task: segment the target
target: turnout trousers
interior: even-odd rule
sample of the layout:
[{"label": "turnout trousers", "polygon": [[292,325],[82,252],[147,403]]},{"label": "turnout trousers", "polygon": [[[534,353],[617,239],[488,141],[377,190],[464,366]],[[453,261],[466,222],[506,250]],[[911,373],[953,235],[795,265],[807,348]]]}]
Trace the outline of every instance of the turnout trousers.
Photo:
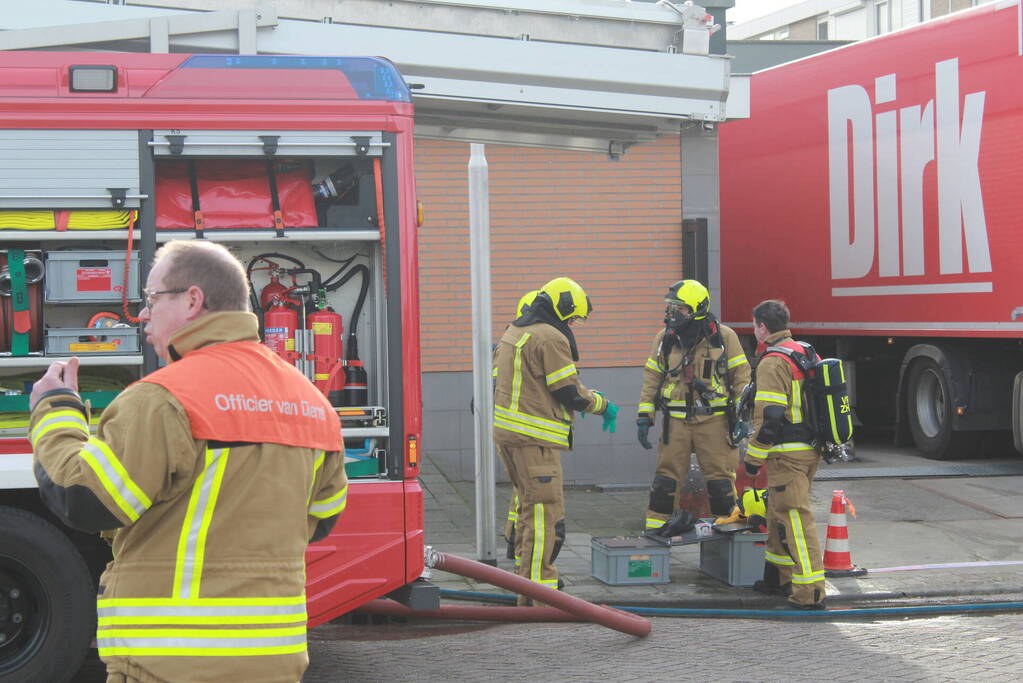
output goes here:
[{"label": "turnout trousers", "polygon": [[810,509],[810,486],[821,459],[815,450],[789,452],[770,452],[767,461],[767,482],[768,486],[767,515],[768,536],[765,551],[765,583],[771,586],[782,586],[791,582],[790,602],[799,605],[819,604],[825,597],[825,571],[814,518]]},{"label": "turnout trousers", "polygon": [[738,452],[728,444],[727,437],[728,427],[727,418],[722,415],[699,422],[691,422],[675,417],[670,418],[668,443],[664,443],[663,437],[658,440],[658,457],[645,520],[645,529],[655,529],[661,527],[680,506],[680,496],[690,468],[692,453],[696,454],[697,460],[707,483],[711,512],[716,515],[729,515],[733,509],[735,498],[735,468],[738,461]]},{"label": "turnout trousers", "polygon": [[[560,450],[537,446],[498,446],[498,451],[518,495],[518,517],[515,524],[516,574],[553,589],[558,588],[558,573],[554,563],[564,542],[565,536],[563,480]],[[529,604],[529,600],[520,595],[519,604]]]}]

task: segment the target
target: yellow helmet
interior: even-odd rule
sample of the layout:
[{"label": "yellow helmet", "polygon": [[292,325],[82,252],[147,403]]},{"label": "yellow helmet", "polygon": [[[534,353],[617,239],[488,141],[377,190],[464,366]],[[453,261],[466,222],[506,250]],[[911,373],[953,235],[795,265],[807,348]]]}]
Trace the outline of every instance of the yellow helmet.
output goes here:
[{"label": "yellow helmet", "polygon": [[520,317],[526,312],[526,308],[532,304],[541,290],[533,290],[523,295],[519,300],[516,309],[516,317]]},{"label": "yellow helmet", "polygon": [[710,307],[709,293],[705,286],[696,280],[681,280],[670,286],[665,299],[669,304],[684,304],[691,309],[693,319],[698,320],[706,317]]},{"label": "yellow helmet", "polygon": [[593,308],[589,299],[582,287],[572,279],[565,277],[558,277],[541,286],[540,293],[546,296],[551,303],[557,317],[563,321],[578,317],[584,319],[589,316]]},{"label": "yellow helmet", "polygon": [[766,506],[765,502],[766,490],[762,489],[746,488],[741,497],[739,504],[744,516],[748,518],[755,515],[766,517]]}]

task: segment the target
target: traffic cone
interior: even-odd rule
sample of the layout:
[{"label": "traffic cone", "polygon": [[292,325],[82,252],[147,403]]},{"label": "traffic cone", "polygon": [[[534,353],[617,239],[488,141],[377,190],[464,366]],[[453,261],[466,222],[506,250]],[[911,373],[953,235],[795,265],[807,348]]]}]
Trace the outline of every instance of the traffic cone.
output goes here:
[{"label": "traffic cone", "polygon": [[828,578],[863,576],[868,570],[854,566],[851,560],[848,532],[845,510],[847,503],[851,512],[855,517],[855,509],[842,490],[834,490],[827,531],[825,549],[823,560],[825,574]]}]

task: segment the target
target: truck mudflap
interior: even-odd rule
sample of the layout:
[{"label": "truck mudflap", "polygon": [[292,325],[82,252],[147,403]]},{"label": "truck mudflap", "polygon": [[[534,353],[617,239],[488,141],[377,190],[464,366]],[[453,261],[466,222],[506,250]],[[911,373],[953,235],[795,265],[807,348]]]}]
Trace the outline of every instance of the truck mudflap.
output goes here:
[{"label": "truck mudflap", "polygon": [[309,627],[324,623],[418,579],[424,568],[424,534],[422,521],[423,491],[418,481],[355,481],[350,483],[347,507],[332,532],[320,542],[310,545],[306,554]]}]

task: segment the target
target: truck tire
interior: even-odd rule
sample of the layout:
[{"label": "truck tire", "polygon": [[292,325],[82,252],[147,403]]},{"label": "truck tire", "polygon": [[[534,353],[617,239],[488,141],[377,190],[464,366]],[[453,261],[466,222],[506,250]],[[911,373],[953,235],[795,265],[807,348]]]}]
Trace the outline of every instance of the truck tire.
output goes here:
[{"label": "truck tire", "polygon": [[960,455],[967,444],[968,433],[953,431],[953,403],[948,379],[942,367],[931,358],[921,357],[913,363],[908,377],[906,406],[909,426],[915,445],[924,457],[937,460],[946,460]]},{"label": "truck tire", "polygon": [[63,682],[71,681],[86,657],[96,629],[95,586],[85,561],[69,538],[52,524],[35,514],[15,508],[0,505],[0,679],[6,683]]}]

